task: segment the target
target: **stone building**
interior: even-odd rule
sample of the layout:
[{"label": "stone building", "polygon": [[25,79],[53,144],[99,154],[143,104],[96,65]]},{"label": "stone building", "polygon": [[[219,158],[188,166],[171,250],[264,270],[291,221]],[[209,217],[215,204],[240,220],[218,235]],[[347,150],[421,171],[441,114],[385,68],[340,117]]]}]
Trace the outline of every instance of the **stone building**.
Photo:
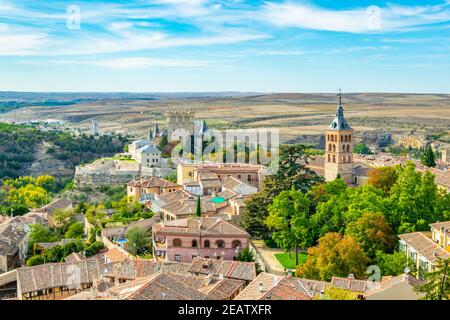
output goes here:
[{"label": "stone building", "polygon": [[344,116],[344,109],[342,103],[342,96],[339,92],[339,103],[336,112],[336,116],[326,131],[326,143],[325,166],[325,177],[326,181],[332,181],[339,175],[342,179],[348,183],[353,183],[353,130],[347,122]]}]

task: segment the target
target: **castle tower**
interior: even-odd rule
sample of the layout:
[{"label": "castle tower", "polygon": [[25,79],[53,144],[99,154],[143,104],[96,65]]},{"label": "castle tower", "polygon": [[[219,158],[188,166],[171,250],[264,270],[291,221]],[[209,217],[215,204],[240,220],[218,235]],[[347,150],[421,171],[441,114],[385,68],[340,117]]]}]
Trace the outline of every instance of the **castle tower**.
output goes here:
[{"label": "castle tower", "polygon": [[325,181],[333,181],[339,174],[342,179],[348,183],[352,183],[353,157],[353,129],[348,124],[344,116],[344,109],[342,103],[342,95],[340,90],[338,95],[339,99],[339,103],[336,112],[336,116],[326,131],[325,173]]},{"label": "castle tower", "polygon": [[183,132],[187,132],[192,135],[194,132],[194,116],[195,116],[194,112],[190,111],[176,110],[178,111],[170,111],[166,113],[168,120],[168,128],[167,128],[169,140],[178,140],[182,133]]},{"label": "castle tower", "polygon": [[149,129],[148,140],[152,141],[154,137],[152,129],[151,128]]}]

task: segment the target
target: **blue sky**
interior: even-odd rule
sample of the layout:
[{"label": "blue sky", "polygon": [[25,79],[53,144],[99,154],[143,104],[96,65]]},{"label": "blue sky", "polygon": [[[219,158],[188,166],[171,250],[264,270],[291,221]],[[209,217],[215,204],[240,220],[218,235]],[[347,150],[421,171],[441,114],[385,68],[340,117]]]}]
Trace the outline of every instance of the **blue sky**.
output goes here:
[{"label": "blue sky", "polygon": [[218,91],[295,92],[335,92],[340,85],[345,92],[431,92],[450,93],[450,0],[429,1],[401,0],[384,1],[276,0],[255,1],[233,0],[210,0],[50,1],[0,0],[0,90],[33,91],[122,91],[145,92]]}]

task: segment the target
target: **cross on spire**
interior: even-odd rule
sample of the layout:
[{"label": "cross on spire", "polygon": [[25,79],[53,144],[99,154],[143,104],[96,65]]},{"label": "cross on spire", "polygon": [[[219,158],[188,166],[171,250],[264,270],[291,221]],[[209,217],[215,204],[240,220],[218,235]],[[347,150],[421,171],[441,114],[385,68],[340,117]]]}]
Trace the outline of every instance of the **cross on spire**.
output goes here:
[{"label": "cross on spire", "polygon": [[337,96],[339,97],[339,105],[342,105],[342,96],[341,87],[339,87],[339,91]]}]

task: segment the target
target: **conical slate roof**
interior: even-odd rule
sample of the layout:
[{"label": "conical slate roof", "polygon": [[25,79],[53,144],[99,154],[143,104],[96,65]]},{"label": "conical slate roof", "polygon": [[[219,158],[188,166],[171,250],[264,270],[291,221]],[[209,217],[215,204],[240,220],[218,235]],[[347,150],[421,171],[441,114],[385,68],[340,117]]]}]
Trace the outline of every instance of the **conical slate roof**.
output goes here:
[{"label": "conical slate roof", "polygon": [[344,109],[342,103],[342,96],[339,92],[339,103],[336,112],[336,116],[329,126],[329,129],[336,130],[353,130],[349,125],[346,120],[344,116]]}]

